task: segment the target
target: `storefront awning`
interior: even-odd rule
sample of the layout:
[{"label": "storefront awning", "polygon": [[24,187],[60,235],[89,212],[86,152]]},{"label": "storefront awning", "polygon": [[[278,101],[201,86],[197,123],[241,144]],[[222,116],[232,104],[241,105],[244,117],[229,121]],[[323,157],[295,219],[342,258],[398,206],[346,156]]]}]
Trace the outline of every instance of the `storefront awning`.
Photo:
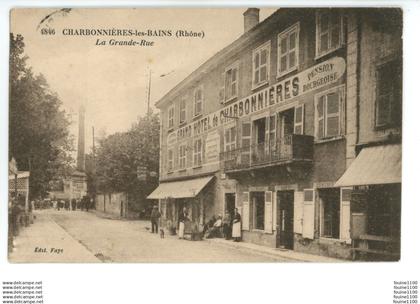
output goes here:
[{"label": "storefront awning", "polygon": [[395,144],[391,145],[387,145],[364,148],[339,180],[335,184],[336,187],[384,184],[397,183],[401,183],[401,166],[402,150],[400,144]]},{"label": "storefront awning", "polygon": [[205,177],[187,180],[161,183],[147,198],[150,199],[181,198],[191,198],[197,196],[206,185],[212,180],[213,176]]}]

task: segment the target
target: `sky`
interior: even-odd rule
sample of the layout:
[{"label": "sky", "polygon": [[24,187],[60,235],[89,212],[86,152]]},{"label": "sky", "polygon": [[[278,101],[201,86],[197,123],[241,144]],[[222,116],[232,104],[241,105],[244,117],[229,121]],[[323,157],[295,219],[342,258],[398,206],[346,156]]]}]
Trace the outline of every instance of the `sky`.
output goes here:
[{"label": "sky", "polygon": [[[243,13],[247,8],[225,8],[221,9],[209,8],[189,8],[85,9],[74,9],[68,14],[54,14],[52,20],[37,25],[46,17],[57,9],[14,9],[11,14],[11,32],[24,36],[26,54],[29,58],[28,63],[36,73],[43,73],[52,90],[58,94],[66,111],[71,114],[72,120],[71,132],[75,137],[77,144],[77,127],[78,109],[82,103],[86,110],[86,144],[88,152],[92,144],[92,126],[96,135],[102,136],[129,129],[139,116],[143,116],[147,111],[147,90],[149,70],[151,68],[151,105],[218,51],[238,38],[243,32]],[[112,38],[129,41],[132,37],[111,37],[63,35],[63,29],[82,29],[104,29],[173,30],[191,30],[195,32],[204,32],[204,38],[147,37],[146,40],[154,40],[153,47],[96,45],[97,38],[107,41]],[[260,12],[260,22],[272,14],[277,8],[262,8]],[[46,28],[55,29],[55,35],[42,35],[41,30]]]}]

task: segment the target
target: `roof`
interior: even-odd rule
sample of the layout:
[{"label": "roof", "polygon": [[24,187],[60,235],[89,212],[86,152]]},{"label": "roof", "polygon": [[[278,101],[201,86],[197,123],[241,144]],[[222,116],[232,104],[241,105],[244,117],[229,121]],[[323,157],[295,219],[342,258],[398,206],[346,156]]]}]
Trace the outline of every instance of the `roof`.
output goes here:
[{"label": "roof", "polygon": [[[170,100],[176,95],[183,89],[192,83],[195,79],[208,72],[212,69],[216,67],[219,62],[223,59],[231,55],[236,51],[243,49],[246,44],[251,42],[255,39],[258,38],[260,33],[270,27],[272,23],[276,22],[277,20],[276,16],[279,16],[280,8],[278,10],[251,29],[243,34],[237,39],[211,57],[173,88],[158,101],[155,104],[158,108],[163,105],[166,101]],[[288,12],[293,8],[281,9],[282,15]]]},{"label": "roof", "polygon": [[390,145],[386,145],[364,148],[359,154],[335,185],[336,187],[353,186],[382,184],[401,183],[401,163],[402,153],[401,144],[394,144]]}]

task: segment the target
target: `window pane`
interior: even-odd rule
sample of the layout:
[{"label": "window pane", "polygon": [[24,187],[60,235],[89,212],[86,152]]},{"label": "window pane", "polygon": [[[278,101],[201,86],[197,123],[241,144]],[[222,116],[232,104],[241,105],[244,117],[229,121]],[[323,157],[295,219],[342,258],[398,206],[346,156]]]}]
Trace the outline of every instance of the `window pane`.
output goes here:
[{"label": "window pane", "polygon": [[330,94],[328,95],[327,108],[327,114],[331,114],[338,113],[339,111],[339,105],[338,94],[336,93],[332,94]]},{"label": "window pane", "polygon": [[290,34],[289,39],[289,50],[291,50],[295,48],[296,46],[296,33],[294,32]]},{"label": "window pane", "polygon": [[258,70],[254,72],[254,83],[257,84],[260,82],[259,77],[259,71]]},{"label": "window pane", "polygon": [[340,29],[339,27],[335,27],[332,29],[331,36],[331,48],[333,49],[339,46],[339,41]]},{"label": "window pane", "polygon": [[225,142],[228,143],[230,142],[230,134],[229,130],[225,130]]},{"label": "window pane", "polygon": [[267,79],[267,68],[266,66],[262,66],[264,67],[260,68],[260,82],[266,81]]},{"label": "window pane", "polygon": [[325,14],[321,14],[319,19],[320,23],[320,28],[321,32],[324,32],[328,30],[328,14],[327,14],[323,13]]},{"label": "window pane", "polygon": [[260,58],[259,60],[260,56],[259,53],[256,53],[254,59],[254,67],[257,68],[259,67],[260,63]]},{"label": "window pane", "polygon": [[295,126],[295,128],[294,133],[297,134],[302,134],[302,127],[300,124],[299,126]]},{"label": "window pane", "polygon": [[281,39],[281,45],[280,50],[281,48],[281,54],[283,54],[287,52],[287,37],[285,37]]},{"label": "window pane", "polygon": [[325,96],[321,96],[318,100],[317,107],[318,114],[318,118],[320,118],[324,116],[324,108]]},{"label": "window pane", "polygon": [[261,65],[263,65],[267,63],[267,50],[265,49],[264,48],[261,52]]},{"label": "window pane", "polygon": [[286,71],[287,69],[287,55],[282,57],[281,56],[280,63],[280,72]]},{"label": "window pane", "polygon": [[301,106],[296,108],[295,109],[296,113],[295,114],[295,123],[299,123],[302,122],[302,108]]},{"label": "window pane", "polygon": [[323,138],[324,136],[324,119],[322,119],[318,121],[318,132],[317,137],[319,138]]},{"label": "window pane", "polygon": [[236,83],[232,84],[231,88],[231,92],[230,97],[235,96],[236,96],[236,84],[234,84]]},{"label": "window pane", "polygon": [[231,137],[231,142],[235,142],[236,140],[236,129],[237,128],[233,127],[231,129],[231,134],[230,139]]},{"label": "window pane", "polygon": [[295,67],[296,63],[296,55],[295,51],[293,51],[289,53],[289,69],[290,69],[294,67]]},{"label": "window pane", "polygon": [[231,70],[232,72],[232,82],[235,82],[236,81],[237,69],[236,68]]},{"label": "window pane", "polygon": [[391,122],[389,121],[390,105],[390,95],[386,95],[379,98],[378,97],[377,108],[377,120],[376,125],[379,126],[385,125]]},{"label": "window pane", "polygon": [[335,13],[331,13],[333,14],[330,14],[330,22],[331,22],[330,26],[333,27],[339,27],[339,20],[340,22],[339,14]]},{"label": "window pane", "polygon": [[337,117],[329,117],[331,118],[327,118],[327,136],[335,136],[339,134],[339,118]]},{"label": "window pane", "polygon": [[323,34],[325,35],[321,35],[320,44],[320,51],[323,52],[327,51],[328,49],[328,34]]}]

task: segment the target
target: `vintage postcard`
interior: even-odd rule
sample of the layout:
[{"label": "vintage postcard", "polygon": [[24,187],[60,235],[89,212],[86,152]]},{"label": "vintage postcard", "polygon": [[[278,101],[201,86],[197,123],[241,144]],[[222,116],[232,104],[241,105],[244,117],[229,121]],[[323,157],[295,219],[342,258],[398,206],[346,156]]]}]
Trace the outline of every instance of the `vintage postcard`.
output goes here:
[{"label": "vintage postcard", "polygon": [[99,262],[317,262],[399,261],[401,257],[401,207],[403,11],[399,8],[255,8],[166,8],[15,8],[10,11],[9,172],[9,261],[34,263]]}]

